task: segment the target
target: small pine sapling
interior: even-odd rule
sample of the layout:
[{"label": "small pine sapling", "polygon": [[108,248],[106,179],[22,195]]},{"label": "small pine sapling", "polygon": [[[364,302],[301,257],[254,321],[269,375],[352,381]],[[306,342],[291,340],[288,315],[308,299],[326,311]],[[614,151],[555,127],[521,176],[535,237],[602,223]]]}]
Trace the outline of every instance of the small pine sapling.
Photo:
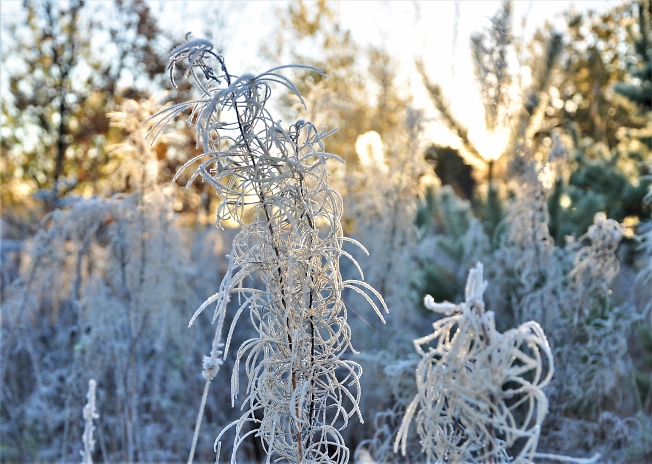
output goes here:
[{"label": "small pine sapling", "polygon": [[[222,436],[233,428],[235,433],[231,462],[235,463],[238,448],[248,436],[253,435],[260,439],[268,461],[284,460],[294,463],[349,462],[349,451],[340,432],[354,414],[362,420],[359,408],[361,367],[356,363],[342,358],[351,345],[351,335],[342,291],[346,288],[363,295],[384,322],[381,309],[388,310],[380,294],[362,280],[362,270],[360,280],[342,280],[338,263],[342,256],[353,259],[342,247],[345,241],[360,244],[343,236],[340,220],[342,199],[328,185],[327,160],[339,158],[324,151],[323,139],[332,132],[318,131],[312,123],[300,120],[286,128],[274,119],[266,107],[271,95],[271,83],[280,84],[301,99],[298,89],[279,72],[286,66],[257,75],[248,74],[238,77],[228,73],[223,58],[214,52],[209,40],[188,40],[169,54],[171,79],[176,65],[187,65],[186,78],[192,75],[202,94],[200,98],[173,106],[159,113],[158,130],[186,109],[191,108],[188,124],[197,134],[197,145],[202,153],[184,165],[199,164],[189,182],[199,176],[213,187],[221,201],[217,211],[217,221],[236,221],[241,228],[234,240],[229,259],[229,268],[218,293],[206,300],[191,319],[190,326],[208,305],[217,304],[212,322],[218,321],[211,353],[204,361],[205,386],[203,405],[208,391],[208,386],[228,352],[235,325],[247,308],[257,335],[243,343],[238,350],[231,384],[232,406],[239,391],[239,365],[243,362],[248,383],[242,417],[226,427],[217,437],[214,447],[219,457]],[[237,295],[238,306],[226,338],[222,343],[222,328],[228,303],[232,295]],[[217,74],[206,62],[215,59],[222,70]],[[264,284],[262,290],[249,283],[256,277]],[[196,432],[189,461],[193,459],[197,436]],[[318,69],[305,66],[294,66],[320,73]],[[202,412],[200,407],[196,430],[200,427]]]}]

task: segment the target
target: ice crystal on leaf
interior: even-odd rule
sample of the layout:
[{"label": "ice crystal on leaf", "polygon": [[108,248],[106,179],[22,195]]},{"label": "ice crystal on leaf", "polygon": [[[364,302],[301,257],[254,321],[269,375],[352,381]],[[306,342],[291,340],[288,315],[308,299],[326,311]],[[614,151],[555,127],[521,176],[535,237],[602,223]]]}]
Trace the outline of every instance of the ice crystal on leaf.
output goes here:
[{"label": "ice crystal on leaf", "polygon": [[[340,158],[324,151],[323,139],[332,132],[319,131],[312,123],[300,120],[286,128],[274,120],[266,107],[271,95],[271,83],[280,84],[301,98],[296,87],[275,68],[259,75],[232,76],[228,73],[223,58],[212,51],[212,45],[207,40],[192,40],[174,49],[169,56],[171,77],[177,66],[187,66],[185,77],[192,76],[202,94],[200,98],[173,106],[160,112],[156,131],[186,109],[191,109],[188,125],[197,132],[197,144],[203,153],[186,163],[184,169],[197,164],[190,183],[198,176],[213,187],[221,201],[217,211],[218,224],[228,219],[242,226],[232,245],[229,269],[218,292],[207,300],[196,312],[190,323],[210,304],[216,304],[213,322],[218,321],[211,355],[205,362],[206,389],[218,366],[215,357],[221,351],[222,327],[228,301],[236,294],[238,306],[224,343],[223,360],[227,356],[235,326],[246,309],[258,336],[244,342],[238,349],[232,379],[232,403],[239,393],[239,366],[243,363],[248,383],[243,407],[245,415],[228,426],[218,436],[215,445],[218,452],[222,438],[227,431],[235,429],[235,437],[231,461],[236,462],[237,449],[250,434],[260,438],[269,462],[279,459],[291,462],[349,462],[349,451],[340,432],[354,414],[361,418],[359,407],[361,367],[356,363],[342,358],[347,349],[353,349],[342,292],[346,287],[363,295],[383,320],[381,309],[387,310],[380,294],[362,280],[343,280],[339,270],[339,257],[353,258],[341,248],[345,241],[356,242],[343,236],[340,223],[342,199],[328,185],[327,160]],[[217,75],[206,60],[217,60],[222,71]],[[250,283],[256,277],[265,285],[262,289]],[[320,73],[315,67],[299,66]]]}]

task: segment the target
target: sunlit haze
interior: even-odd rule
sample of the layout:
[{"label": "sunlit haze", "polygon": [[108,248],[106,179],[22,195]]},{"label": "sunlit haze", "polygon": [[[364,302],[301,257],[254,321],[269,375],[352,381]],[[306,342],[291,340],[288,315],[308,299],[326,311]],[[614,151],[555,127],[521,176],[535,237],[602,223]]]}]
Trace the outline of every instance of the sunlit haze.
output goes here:
[{"label": "sunlit haze", "polygon": [[[483,146],[488,138],[495,141],[491,134],[486,134],[483,109],[475,80],[469,45],[471,35],[488,27],[490,18],[500,6],[500,1],[459,1],[410,1],[351,1],[335,2],[343,28],[350,30],[355,41],[363,46],[382,46],[398,62],[397,83],[413,96],[415,107],[424,109],[433,122],[428,125],[427,136],[438,143],[459,147],[459,140],[444,126],[436,122],[432,106],[414,65],[415,59],[422,59],[431,78],[442,86],[454,113],[468,128],[471,139]],[[261,71],[268,65],[261,57],[261,46],[272,38],[278,23],[277,15],[287,9],[288,1],[223,2],[205,1],[151,1],[150,5],[153,12],[159,16],[162,28],[182,37],[187,31],[200,38],[207,31],[212,31],[223,40],[224,53],[231,71],[236,74]],[[535,30],[549,23],[559,30],[563,29],[563,13],[569,11],[604,10],[617,4],[616,0],[564,1],[530,1],[514,1],[514,32],[519,38],[529,39]],[[20,1],[2,1],[2,15],[4,20],[20,7]]]},{"label": "sunlit haze", "polygon": [[[473,70],[469,45],[471,35],[489,26],[489,19],[499,8],[501,1],[410,1],[350,1],[336,2],[343,28],[350,30],[355,41],[364,46],[383,46],[398,61],[398,84],[404,86],[414,97],[414,103],[417,108],[423,108],[430,117],[434,118],[434,111],[414,65],[415,59],[422,59],[431,78],[442,85],[455,115],[468,127],[471,139],[479,145],[493,144],[489,151],[500,150],[493,146],[497,138],[485,132],[484,111],[480,100]],[[225,38],[225,56],[235,74],[253,71],[262,71],[266,64],[259,58],[261,45],[272,37],[277,21],[277,13],[286,9],[289,2],[283,1],[257,2],[220,2],[216,16],[223,12],[226,18],[225,31],[219,34]],[[617,4],[615,0],[569,1],[530,1],[514,2],[514,31],[517,37],[530,38],[536,29],[550,23],[559,30],[563,30],[563,13],[569,11],[604,10]],[[152,9],[161,14],[162,26],[182,33],[192,31],[196,36],[211,26],[211,7],[216,2],[202,1],[152,2]],[[428,137],[440,143],[458,147],[460,142],[446,127],[434,121],[428,126]]]}]

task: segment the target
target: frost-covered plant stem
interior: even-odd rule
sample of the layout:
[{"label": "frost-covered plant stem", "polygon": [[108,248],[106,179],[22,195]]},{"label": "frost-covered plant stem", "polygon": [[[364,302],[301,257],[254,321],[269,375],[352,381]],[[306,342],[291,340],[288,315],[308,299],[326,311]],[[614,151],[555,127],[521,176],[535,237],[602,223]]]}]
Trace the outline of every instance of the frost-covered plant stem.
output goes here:
[{"label": "frost-covered plant stem", "polygon": [[95,445],[95,441],[93,434],[95,427],[92,420],[99,418],[99,415],[96,410],[96,388],[97,384],[95,380],[91,379],[89,382],[89,387],[87,397],[88,402],[83,409],[83,416],[85,420],[85,427],[83,435],[83,442],[84,448],[81,452],[83,459],[82,464],[92,464],[92,454]]},{"label": "frost-covered plant stem", "polygon": [[[280,459],[292,462],[348,462],[349,454],[340,432],[353,414],[361,417],[358,405],[360,365],[341,357],[351,344],[342,292],[345,287],[364,295],[382,319],[380,309],[368,294],[373,294],[387,311],[381,296],[362,280],[342,280],[339,270],[339,257],[353,258],[341,248],[344,241],[357,242],[343,237],[340,223],[341,199],[327,184],[326,160],[339,158],[325,152],[322,139],[330,134],[316,129],[312,123],[300,120],[285,129],[273,119],[265,106],[271,95],[270,83],[282,84],[301,98],[295,86],[275,69],[259,75],[232,76],[227,72],[223,58],[212,51],[212,44],[205,40],[192,40],[174,49],[169,55],[171,76],[177,63],[188,61],[186,76],[192,75],[203,93],[202,98],[176,105],[160,113],[159,125],[165,124],[187,108],[193,108],[187,123],[197,132],[202,154],[189,161],[184,167],[200,162],[189,182],[200,176],[214,188],[221,200],[217,213],[218,224],[226,220],[236,221],[241,227],[229,256],[229,268],[218,291],[197,310],[190,323],[210,304],[217,303],[213,321],[218,320],[211,354],[204,359],[205,392],[221,361],[226,357],[236,323],[244,310],[248,308],[257,335],[239,347],[232,377],[232,405],[239,392],[239,364],[244,361],[248,382],[245,414],[218,434],[215,446],[218,454],[223,433],[235,428],[235,438],[231,460],[235,463],[237,449],[248,436],[254,434],[261,439],[268,461]],[[239,306],[231,324],[221,359],[221,331],[227,304],[233,294],[237,294]],[[205,59],[217,59],[223,73],[219,76],[206,64]],[[263,283],[264,289],[245,286],[249,279],[258,277]],[[243,433],[245,425],[253,429]]]},{"label": "frost-covered plant stem", "polygon": [[209,356],[205,356],[203,362],[203,375],[205,379],[205,383],[197,418],[190,452],[188,460],[188,464],[193,462],[195,452],[203,415],[211,381],[217,374],[223,361],[221,357],[223,344],[221,341],[221,337],[225,313],[221,312],[219,316],[218,324],[215,333],[211,351]]}]

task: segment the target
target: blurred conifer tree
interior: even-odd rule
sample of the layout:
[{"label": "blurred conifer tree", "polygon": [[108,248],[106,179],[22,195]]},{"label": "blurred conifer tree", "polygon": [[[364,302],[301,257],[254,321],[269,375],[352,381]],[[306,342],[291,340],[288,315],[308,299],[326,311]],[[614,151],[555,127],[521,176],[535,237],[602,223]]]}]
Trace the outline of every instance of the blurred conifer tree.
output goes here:
[{"label": "blurred conifer tree", "polygon": [[[559,70],[535,140],[535,150],[550,142],[550,136],[565,134],[572,149],[568,167],[555,184],[555,193],[550,197],[551,217],[551,231],[557,242],[571,232],[579,236],[584,232],[597,212],[604,211],[609,217],[621,222],[628,216],[637,221],[639,217],[648,215],[650,210],[643,200],[650,183],[641,179],[649,161],[652,135],[651,90],[651,73],[650,1],[644,0],[639,2],[624,3],[603,13],[569,13],[567,18],[570,40],[565,44]],[[565,202],[562,206],[553,202]]]},{"label": "blurred conifer tree", "polygon": [[[308,102],[308,112],[307,119],[314,121],[318,126],[337,127],[339,131],[329,138],[329,150],[337,153],[347,160],[355,160],[355,141],[358,135],[370,130],[368,122],[368,106],[364,98],[365,88],[364,83],[355,70],[361,50],[353,40],[349,31],[341,27],[338,13],[329,2],[323,0],[313,3],[295,0],[278,12],[278,21],[274,35],[275,41],[263,50],[268,59],[277,63],[286,62],[299,63],[316,67],[324,71],[328,75],[326,79],[317,73],[303,70],[296,71],[297,76],[295,80],[301,93]],[[303,108],[298,108],[296,99],[288,94],[281,102],[288,118],[293,119]]]},{"label": "blurred conifer tree", "polygon": [[[342,27],[338,12],[333,2],[323,0],[313,3],[295,0],[285,10],[279,12],[274,43],[263,49],[267,58],[277,63],[293,62],[313,66],[323,70],[327,78],[310,71],[298,71],[297,80],[299,89],[308,102],[308,113],[305,117],[320,126],[339,129],[329,140],[328,149],[338,154],[348,161],[356,162],[355,142],[359,135],[374,130],[387,142],[391,138],[395,128],[399,127],[405,119],[409,97],[400,93],[396,84],[396,62],[383,47],[371,47],[365,50],[353,40],[350,32]],[[284,99],[282,103],[290,117],[294,118],[303,108],[297,107],[295,99]]]}]

